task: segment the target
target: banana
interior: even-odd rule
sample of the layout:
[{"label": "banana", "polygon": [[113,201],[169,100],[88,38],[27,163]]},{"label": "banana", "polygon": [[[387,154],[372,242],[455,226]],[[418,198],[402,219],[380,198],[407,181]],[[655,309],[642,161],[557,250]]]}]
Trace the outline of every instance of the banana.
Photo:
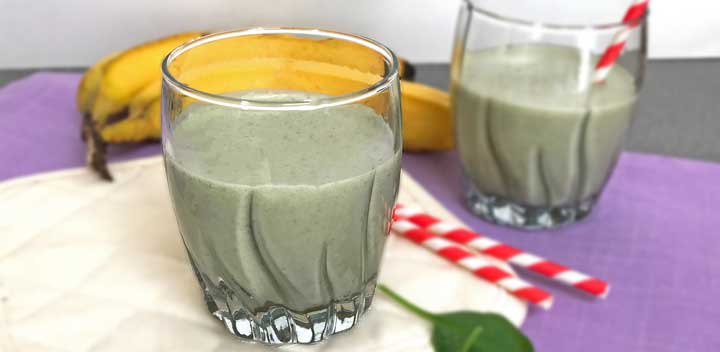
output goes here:
[{"label": "banana", "polygon": [[[377,80],[378,76],[333,65],[315,62],[271,58],[262,60],[254,59],[233,62],[232,66],[228,64],[193,70],[177,76],[182,82],[197,89],[213,93],[220,93],[253,89],[284,89],[310,91],[332,95],[342,95],[358,90]],[[106,143],[138,142],[150,139],[158,139],[161,133],[160,118],[160,103],[161,81],[157,80],[150,83],[133,97],[129,104],[127,119],[103,127],[100,135]]]},{"label": "banana", "polygon": [[79,85],[76,97],[76,102],[78,109],[83,115],[81,133],[82,139],[87,142],[86,163],[96,170],[103,179],[111,180],[112,178],[106,166],[105,153],[105,147],[95,125],[92,120],[91,113],[94,104],[99,91],[106,66],[120,54],[118,53],[114,53],[102,58],[95,64],[87,70]]},{"label": "banana", "polygon": [[132,118],[139,117],[152,102],[160,100],[161,94],[161,81],[159,78],[150,82],[135,95],[130,101],[128,105],[128,118]]},{"label": "banana", "polygon": [[158,97],[132,116],[113,124],[109,125],[101,131],[101,137],[105,142],[112,143],[140,142],[151,139],[159,139],[161,135],[161,120],[160,116],[161,110],[161,99]]},{"label": "banana", "polygon": [[219,94],[250,89],[278,89],[310,91],[328,95],[338,95],[347,94],[360,89],[378,80],[379,76],[345,67],[322,62],[306,61],[284,58],[263,58],[259,59],[236,60],[219,65],[198,68],[176,75],[180,81],[197,89],[211,93]]},{"label": "banana", "polygon": [[[277,60],[273,61],[256,61],[250,60],[236,65],[234,71],[228,68],[196,71],[181,76],[183,81],[200,90],[218,93],[256,88],[301,90],[318,92],[330,95],[339,95],[355,91],[377,80],[376,76],[325,64]],[[402,96],[404,149],[410,151],[441,150],[451,149],[453,145],[452,120],[450,114],[449,96],[446,92],[417,83],[401,81]],[[103,129],[101,134],[104,140],[110,143],[133,142],[159,138],[161,133],[160,120],[160,81],[149,84],[131,101],[128,118]],[[374,106],[373,102],[365,102],[380,113],[384,112],[384,107]]]},{"label": "banana", "polygon": [[401,81],[403,120],[403,149],[411,151],[447,150],[453,148],[454,144],[453,131],[453,122],[450,107],[450,100],[447,92],[422,84],[405,81]]},{"label": "banana", "polygon": [[199,33],[184,33],[134,47],[123,52],[110,55],[102,59],[88,70],[84,76],[78,88],[76,103],[79,111],[83,113],[82,138],[87,141],[86,163],[100,175],[103,179],[112,180],[112,176],[107,168],[106,155],[106,141],[102,135],[102,130],[111,118],[118,115],[125,117],[130,106],[130,102],[139,91],[153,81],[159,81],[160,73],[160,63],[166,54],[175,47],[201,34]]},{"label": "banana", "polygon": [[127,117],[115,123],[108,125],[101,130],[100,134],[103,140],[108,143],[127,143],[140,142],[152,139],[159,139],[161,135],[160,110],[161,106],[161,80],[158,79],[149,83],[134,96],[129,103]]},{"label": "banana", "polygon": [[[262,34],[256,35],[228,38],[196,47],[190,52],[185,53],[174,60],[173,67],[183,71],[198,64],[216,63],[221,64],[227,63],[228,58],[235,60],[242,60],[262,58],[292,58],[296,60],[331,64],[353,69],[361,72],[382,75],[385,71],[385,61],[374,50],[361,45],[333,38],[317,40],[289,35],[273,35]],[[404,60],[400,60],[399,69],[400,76],[411,80],[414,74],[414,67]]]},{"label": "banana", "polygon": [[[195,88],[214,93],[262,88],[292,89],[335,95],[341,95],[356,91],[378,80],[386,69],[384,61],[371,50],[359,45],[334,39],[313,40],[299,37],[257,35],[236,40],[234,44],[214,47],[217,43],[206,44],[177,58],[170,69],[180,81]],[[161,84],[160,62],[168,52],[182,43],[199,36],[201,32],[191,32],[160,39],[102,58],[86,72],[78,88],[76,100],[77,108],[84,115],[82,132],[87,142],[87,163],[105,179],[113,179],[106,166],[105,151],[107,143],[137,142],[160,138]],[[414,67],[405,60],[400,60],[400,75],[403,79],[403,91],[410,89],[409,98],[403,97],[403,110],[413,111],[424,120],[432,117],[422,115],[428,109],[443,113],[442,101],[431,103],[426,99],[445,99],[440,93],[428,93],[421,88],[404,88],[414,76]],[[411,137],[409,146],[418,149],[437,149],[432,143],[448,143],[440,137],[434,137],[425,142],[420,140],[422,133],[412,130],[424,125],[419,122],[405,122],[410,129],[404,134]],[[388,108],[382,97],[374,97],[363,103],[382,113]],[[447,122],[444,117],[437,120]]]},{"label": "banana", "polygon": [[98,91],[100,87],[103,76],[103,71],[109,62],[119,55],[119,53],[111,53],[101,59],[87,70],[79,84],[78,91],[76,97],[76,104],[80,112],[86,114],[92,111],[93,104],[97,96]]},{"label": "banana", "polygon": [[151,82],[159,79],[161,75],[160,68],[161,61],[171,50],[185,42],[202,34],[198,32],[191,32],[168,37],[135,47],[123,52],[108,62],[104,67],[100,87],[92,109],[93,119],[100,127],[106,122],[109,116],[125,109],[132,98],[140,90]]}]

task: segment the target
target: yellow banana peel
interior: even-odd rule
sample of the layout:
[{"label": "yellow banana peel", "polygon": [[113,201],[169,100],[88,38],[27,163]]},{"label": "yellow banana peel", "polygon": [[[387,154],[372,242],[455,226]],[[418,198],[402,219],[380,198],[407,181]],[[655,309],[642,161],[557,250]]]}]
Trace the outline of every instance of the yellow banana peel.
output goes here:
[{"label": "yellow banana peel", "polygon": [[90,113],[97,96],[98,91],[100,87],[103,76],[104,70],[108,63],[120,54],[118,53],[111,53],[101,59],[87,70],[79,84],[78,91],[76,97],[76,104],[80,112],[85,113]]},{"label": "yellow banana peel", "polygon": [[185,42],[202,34],[198,32],[192,32],[172,36],[134,47],[123,52],[108,62],[104,67],[100,86],[92,109],[93,121],[102,126],[110,116],[127,108],[129,102],[137,93],[151,82],[158,80],[161,76],[160,65],[163,59],[171,50]]},{"label": "yellow banana peel", "polygon": [[159,139],[161,135],[161,101],[159,97],[147,105],[143,110],[132,116],[110,125],[103,129],[100,134],[103,140],[108,143],[125,143],[140,142],[153,139]]},{"label": "yellow banana peel", "polygon": [[[197,47],[203,49],[180,55],[171,67],[176,78],[185,84],[210,93],[222,93],[251,89],[289,89],[336,95],[351,93],[377,81],[385,69],[383,61],[367,48],[334,39],[312,40],[290,36],[269,36],[260,35],[211,49],[213,43]],[[161,84],[160,64],[163,57],[176,46],[201,34],[193,31],[153,41],[101,59],[86,72],[78,88],[77,107],[84,114],[83,133],[88,143],[87,163],[104,178],[112,179],[105,162],[105,148],[107,143],[121,143],[138,142],[160,138]],[[404,148],[408,150],[436,150],[452,148],[452,124],[447,93],[424,85],[407,81],[414,73],[414,67],[401,59]],[[386,101],[379,97],[362,102],[382,113],[386,110]],[[122,118],[117,121],[112,121],[117,114]]]},{"label": "yellow banana peel", "polygon": [[413,82],[401,81],[403,121],[403,149],[410,151],[422,151],[445,150],[451,149],[454,145],[453,122],[450,107],[450,98],[447,92],[425,85]]}]

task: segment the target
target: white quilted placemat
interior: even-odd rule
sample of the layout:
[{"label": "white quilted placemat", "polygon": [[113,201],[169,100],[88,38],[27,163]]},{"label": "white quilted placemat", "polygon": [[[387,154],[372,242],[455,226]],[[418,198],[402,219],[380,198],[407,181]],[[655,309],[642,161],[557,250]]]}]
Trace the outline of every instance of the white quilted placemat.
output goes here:
[{"label": "white quilted placemat", "polygon": [[[279,350],[244,342],[228,334],[221,324],[208,314],[202,302],[200,291],[186,259],[170,204],[161,158],[155,157],[112,165],[115,183],[104,182],[83,168],[44,174],[0,183],[0,351],[16,352],[205,351],[266,351]],[[524,320],[527,309],[525,304],[492,285],[477,279],[403,239],[390,236],[380,280],[420,305],[432,311],[469,309],[502,313],[518,326]],[[282,351],[432,351],[428,324],[406,312],[378,294],[371,310],[354,330],[318,345],[281,347]],[[417,205],[449,221],[458,221],[405,173],[401,182],[400,202]]]}]

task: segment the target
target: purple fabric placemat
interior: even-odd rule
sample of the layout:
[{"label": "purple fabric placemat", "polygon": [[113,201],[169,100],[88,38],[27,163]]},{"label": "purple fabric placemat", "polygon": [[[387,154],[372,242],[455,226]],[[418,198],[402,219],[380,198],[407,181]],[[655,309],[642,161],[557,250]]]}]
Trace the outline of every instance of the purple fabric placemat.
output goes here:
[{"label": "purple fabric placemat", "polygon": [[[448,208],[474,229],[511,244],[608,280],[613,287],[607,300],[593,300],[541,279],[525,275],[534,283],[550,289],[556,296],[556,304],[549,313],[532,309],[523,329],[531,338],[540,352],[656,351],[660,352],[693,351],[719,351],[720,301],[720,217],[717,212],[720,195],[720,165],[709,163],[625,152],[598,207],[584,222],[555,231],[535,232],[516,231],[487,224],[474,217],[465,210],[460,199],[459,175],[455,153],[430,153],[426,154],[405,154],[402,166]],[[41,172],[84,165],[84,147],[79,135],[80,116],[74,108],[74,96],[79,74],[39,73],[0,88],[0,180]],[[116,161],[160,153],[159,144],[153,143],[139,146],[111,146],[110,159]]]},{"label": "purple fabric placemat", "polygon": [[485,223],[475,217],[464,208],[459,187],[460,174],[455,153],[434,153],[423,155],[404,155],[403,165],[422,185],[452,212],[475,230],[507,243],[607,280],[612,286],[607,300],[592,300],[538,278],[527,276],[533,283],[550,288],[556,298],[554,307],[548,312],[532,310],[523,328],[535,343],[538,351],[668,351],[720,351],[720,335],[716,332],[720,324],[720,237],[720,217],[717,213],[720,200],[720,165],[709,163],[633,153],[624,153],[598,205],[583,222],[552,231],[529,232],[514,230]]},{"label": "purple fabric placemat", "polygon": [[[82,141],[80,132],[81,114],[77,112],[75,104],[75,94],[81,75],[74,73],[38,73],[10,83],[0,89],[0,180],[35,173],[85,165],[85,145]],[[109,159],[113,161],[124,160],[160,153],[161,148],[157,142],[140,145],[117,145],[109,148]]]}]

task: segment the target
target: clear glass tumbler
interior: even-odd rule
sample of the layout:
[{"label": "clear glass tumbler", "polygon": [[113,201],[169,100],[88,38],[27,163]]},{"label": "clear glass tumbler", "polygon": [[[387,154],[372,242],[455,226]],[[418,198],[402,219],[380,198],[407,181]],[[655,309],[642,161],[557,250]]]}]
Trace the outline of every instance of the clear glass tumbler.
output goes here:
[{"label": "clear glass tumbler", "polygon": [[[463,0],[457,24],[451,71],[451,94],[456,130],[457,146],[464,174],[464,192],[467,205],[477,215],[490,222],[526,229],[549,228],[577,221],[589,214],[611,174],[620,153],[625,133],[631,123],[643,75],[646,52],[647,34],[644,16],[629,26],[625,23],[566,25],[544,23],[538,20],[503,17],[482,7],[483,1]],[[596,62],[618,33],[628,28],[624,50],[603,81],[594,80]],[[545,3],[527,1],[537,8]],[[570,13],[564,13],[565,19],[577,17]],[[554,14],[563,9],[552,8]]]},{"label": "clear glass tumbler", "polygon": [[388,48],[372,40],[348,34],[312,29],[248,29],[202,36],[173,50],[163,62],[162,100],[163,147],[167,177],[179,229],[208,308],[236,336],[268,344],[313,343],[353,327],[371,304],[392,209],[398,190],[401,148],[401,117],[397,58]]}]

